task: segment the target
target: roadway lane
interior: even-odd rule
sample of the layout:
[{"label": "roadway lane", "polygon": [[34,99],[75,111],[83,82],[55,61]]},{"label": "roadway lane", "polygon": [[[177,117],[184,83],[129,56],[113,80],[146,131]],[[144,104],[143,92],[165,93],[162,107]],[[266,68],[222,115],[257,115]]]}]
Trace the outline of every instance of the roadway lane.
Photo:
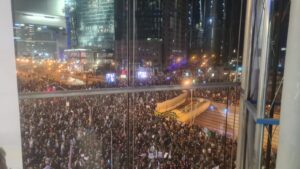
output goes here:
[{"label": "roadway lane", "polygon": [[47,98],[58,97],[72,97],[81,96],[102,95],[116,94],[129,93],[150,92],[166,91],[177,90],[198,89],[205,89],[224,88],[233,87],[241,85],[239,83],[231,82],[219,82],[217,83],[212,83],[200,84],[191,86],[173,85],[166,85],[150,86],[134,87],[112,88],[103,88],[87,90],[73,90],[65,91],[47,92],[25,93],[23,93],[19,94],[19,99]]}]

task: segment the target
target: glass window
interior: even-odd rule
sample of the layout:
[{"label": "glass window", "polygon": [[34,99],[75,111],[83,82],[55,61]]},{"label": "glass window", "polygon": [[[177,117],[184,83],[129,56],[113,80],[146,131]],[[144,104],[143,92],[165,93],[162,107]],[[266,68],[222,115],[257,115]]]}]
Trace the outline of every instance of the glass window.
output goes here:
[{"label": "glass window", "polygon": [[235,13],[242,13],[241,2],[193,0],[164,0],[47,0],[42,2],[37,0],[13,0],[14,29],[21,124],[23,167],[28,168],[163,168],[235,168],[239,109],[239,90],[238,83],[241,77],[241,44],[242,40],[239,35],[242,31],[242,16]]}]

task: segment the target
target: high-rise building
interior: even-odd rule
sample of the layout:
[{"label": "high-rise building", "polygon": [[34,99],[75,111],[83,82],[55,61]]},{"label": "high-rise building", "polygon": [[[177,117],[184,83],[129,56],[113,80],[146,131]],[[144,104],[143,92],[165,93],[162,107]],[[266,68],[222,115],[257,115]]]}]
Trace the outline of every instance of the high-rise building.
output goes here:
[{"label": "high-rise building", "polygon": [[189,43],[188,41],[189,49],[189,53],[192,54],[201,54],[202,51],[203,53],[204,41],[203,37],[204,29],[204,10],[205,12],[204,5],[204,1],[202,0],[190,0],[188,6],[188,13],[189,37]]},{"label": "high-rise building", "polygon": [[[115,69],[115,61],[120,61],[115,58],[119,57],[118,53],[115,52],[116,46],[118,51],[119,47],[118,43],[116,43],[116,40],[120,40],[124,34],[123,30],[124,26],[123,14],[118,7],[121,7],[123,1],[107,0],[65,0],[65,6],[66,26],[68,37],[68,50],[65,50],[65,54],[68,58],[72,59],[76,59],[80,61],[85,60],[89,60],[91,66],[86,68],[85,71],[96,71],[102,67],[111,67],[109,70]],[[85,54],[81,51],[89,51],[88,54]]]},{"label": "high-rise building", "polygon": [[31,56],[37,58],[50,58],[59,59],[63,53],[63,49],[67,46],[64,42],[66,36],[63,27],[59,27],[43,25],[32,24],[20,23],[15,23],[14,26],[15,37],[16,53],[17,56]]},{"label": "high-rise building", "polygon": [[163,28],[164,49],[165,63],[167,65],[174,63],[179,57],[183,62],[187,56],[187,47],[188,49],[187,40],[189,35],[188,32],[188,2],[187,4],[185,0],[177,0],[175,1],[172,0],[168,1],[164,1],[163,19],[164,23]]},{"label": "high-rise building", "polygon": [[189,35],[189,52],[190,56],[206,54],[213,54],[217,56],[218,59],[222,54],[224,42],[224,33],[225,29],[224,25],[226,21],[225,1],[223,0],[218,1],[214,0],[207,0],[209,1],[201,0],[190,0],[188,6]]},{"label": "high-rise building", "polygon": [[137,1],[136,8],[135,19],[136,17],[136,37],[135,35],[136,43],[135,50],[136,56],[135,61],[139,63],[141,66],[145,66],[146,63],[150,63],[154,67],[162,67],[163,51],[163,35],[162,37],[163,29],[163,18],[162,13],[163,5],[160,0],[149,0],[145,1],[141,0]]},{"label": "high-rise building", "polygon": [[85,48],[101,50],[114,50],[115,30],[115,4],[113,0],[66,0],[66,9],[67,17],[69,20],[70,37],[71,48]]},{"label": "high-rise building", "polygon": [[216,65],[223,66],[227,63],[232,59],[235,59],[238,46],[238,38],[240,21],[239,17],[240,9],[241,2],[237,2],[232,0],[190,0],[188,9],[189,31],[189,48],[190,56],[194,55],[205,54],[212,55],[216,56],[214,62]]},{"label": "high-rise building", "polygon": [[14,20],[14,30],[16,50],[16,56],[28,56],[38,58],[49,58],[58,59],[63,55],[63,51],[66,46],[65,22],[65,18],[63,12],[64,5],[63,1],[55,0],[36,1],[34,0],[13,0],[12,4],[14,8],[13,12]]},{"label": "high-rise building", "polygon": [[135,64],[141,66],[147,65],[162,70],[179,57],[185,58],[187,55],[187,39],[188,35],[187,4],[184,0],[179,0],[175,1],[169,0],[164,1],[158,0],[136,1],[135,14],[131,16],[128,16],[128,7],[125,1],[101,0],[66,0],[66,9],[67,31],[69,36],[68,43],[70,48],[80,48],[91,49],[100,53],[104,51],[114,53],[115,58],[122,64],[125,60],[127,51],[124,50],[127,42],[128,34],[127,30],[129,29],[126,25],[128,24],[128,17],[135,17],[130,19],[135,19],[135,26],[129,31],[134,31],[135,45],[131,47],[135,52]]},{"label": "high-rise building", "polygon": [[126,68],[127,67],[128,59],[128,52],[127,48],[128,44],[127,37],[128,39],[128,9],[127,0],[118,0],[114,2],[115,4],[115,39],[114,54],[116,62],[119,63],[120,67],[122,70]]},{"label": "high-rise building", "polygon": [[150,0],[146,1],[137,1],[136,14],[136,30],[137,36],[136,38],[139,43],[137,43],[137,54],[141,60],[151,60],[155,65],[164,69],[170,64],[175,57],[186,57],[186,53],[187,49],[186,40],[188,35],[187,32],[187,4],[182,0],[178,0],[174,1],[170,0],[163,1],[159,0]]}]

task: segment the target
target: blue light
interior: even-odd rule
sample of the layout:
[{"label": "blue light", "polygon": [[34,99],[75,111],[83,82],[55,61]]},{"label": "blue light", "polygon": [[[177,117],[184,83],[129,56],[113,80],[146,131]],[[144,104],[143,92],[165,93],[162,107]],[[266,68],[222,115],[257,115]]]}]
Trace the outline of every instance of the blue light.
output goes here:
[{"label": "blue light", "polygon": [[106,82],[110,83],[114,83],[116,81],[116,77],[115,73],[107,73],[106,76],[105,80],[106,78]]},{"label": "blue light", "polygon": [[229,111],[226,107],[224,110],[224,115],[226,115]]},{"label": "blue light", "polygon": [[215,108],[212,104],[210,107],[209,105],[209,110],[212,111],[216,110],[215,109]]},{"label": "blue light", "polygon": [[138,78],[141,79],[147,79],[148,77],[148,75],[146,71],[139,71],[137,74]]}]

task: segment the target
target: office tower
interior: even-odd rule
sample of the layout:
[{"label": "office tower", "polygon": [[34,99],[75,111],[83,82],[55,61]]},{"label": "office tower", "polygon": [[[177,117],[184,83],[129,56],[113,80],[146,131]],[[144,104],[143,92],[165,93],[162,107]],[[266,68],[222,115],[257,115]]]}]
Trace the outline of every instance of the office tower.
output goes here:
[{"label": "office tower", "polygon": [[189,48],[190,56],[195,55],[205,55],[203,54],[212,55],[216,55],[215,59],[217,63],[221,63],[221,58],[223,57],[225,49],[226,33],[225,35],[226,29],[226,4],[225,0],[207,0],[209,1],[201,0],[190,0],[188,5],[189,37]]},{"label": "office tower", "polygon": [[135,37],[136,43],[135,49],[136,56],[135,61],[141,64],[139,66],[147,66],[147,62],[154,67],[161,67],[162,65],[163,49],[162,51],[163,41],[163,35],[162,37],[163,29],[163,18],[162,13],[163,5],[160,0],[149,0],[145,1],[141,0],[136,1],[136,13],[135,11],[136,25],[135,24],[136,33]]},{"label": "office tower", "polygon": [[188,38],[189,53],[192,55],[197,54],[195,55],[199,55],[202,54],[203,50],[204,41],[203,37],[204,29],[204,23],[205,25],[204,18],[204,12],[205,10],[204,5],[204,1],[202,0],[190,0],[188,6],[188,13],[189,39]]},{"label": "office tower", "polygon": [[[114,71],[116,67],[115,65],[115,61],[120,61],[116,59],[119,55],[115,51],[115,47],[118,46],[116,42],[116,38],[119,40],[123,33],[121,30],[123,30],[123,22],[125,22],[121,16],[122,12],[117,8],[123,3],[120,3],[124,1],[104,0],[66,0],[65,3],[66,23],[68,38],[68,47],[71,49],[65,50],[65,53],[69,59],[75,59],[81,62],[90,66],[85,66],[85,71],[91,71],[95,72],[101,68],[110,71]],[[106,73],[103,70],[102,73]]]},{"label": "office tower", "polygon": [[65,18],[63,13],[64,3],[58,0],[47,1],[23,0],[13,0],[12,3],[14,8],[13,12],[14,20],[14,30],[16,50],[16,56],[28,56],[38,58],[51,58],[55,59],[60,58],[63,54],[63,50],[66,46],[65,40],[66,36],[65,31]]},{"label": "office tower", "polygon": [[195,55],[193,54],[200,55],[206,54],[210,56],[215,55],[214,64],[219,66],[223,66],[233,59],[237,58],[238,38],[239,32],[242,28],[240,29],[240,10],[241,2],[238,2],[230,0],[210,0],[206,1],[202,0],[190,0],[188,9],[189,31],[189,48],[190,56]]},{"label": "office tower", "polygon": [[114,12],[115,4],[113,0],[73,0],[71,1],[66,1],[67,13],[67,17],[69,17],[70,27],[69,26],[70,32],[70,39],[71,47],[76,48],[86,48],[100,50],[114,50],[115,30],[115,16]]},{"label": "office tower", "polygon": [[204,14],[204,49],[207,54],[214,54],[216,57],[216,61],[218,64],[222,64],[221,58],[224,56],[225,45],[225,41],[226,25],[225,27],[226,19],[226,5],[225,0],[210,0],[204,2],[205,11]]},{"label": "office tower", "polygon": [[141,1],[137,1],[136,12],[136,30],[137,50],[137,54],[141,60],[145,60],[153,62],[154,67],[159,67],[163,69],[167,68],[172,62],[175,57],[186,57],[186,51],[187,23],[187,4],[182,0],[174,1],[168,0],[164,1],[156,0],[143,1],[139,0]]},{"label": "office tower", "polygon": [[16,53],[17,56],[28,56],[36,58],[47,58],[45,59],[52,58],[56,59],[63,54],[63,50],[66,46],[64,42],[65,35],[64,28],[44,25],[29,24],[23,23],[15,23],[14,26],[15,37]]},{"label": "office tower", "polygon": [[187,51],[188,45],[187,47],[188,29],[188,3],[185,2],[187,1],[181,0],[177,0],[175,1],[164,1],[163,19],[164,21],[163,26],[164,32],[163,30],[164,36],[163,34],[164,42],[164,46],[165,64],[168,65],[175,62],[178,58],[182,58],[180,60],[184,61],[187,57]]}]

